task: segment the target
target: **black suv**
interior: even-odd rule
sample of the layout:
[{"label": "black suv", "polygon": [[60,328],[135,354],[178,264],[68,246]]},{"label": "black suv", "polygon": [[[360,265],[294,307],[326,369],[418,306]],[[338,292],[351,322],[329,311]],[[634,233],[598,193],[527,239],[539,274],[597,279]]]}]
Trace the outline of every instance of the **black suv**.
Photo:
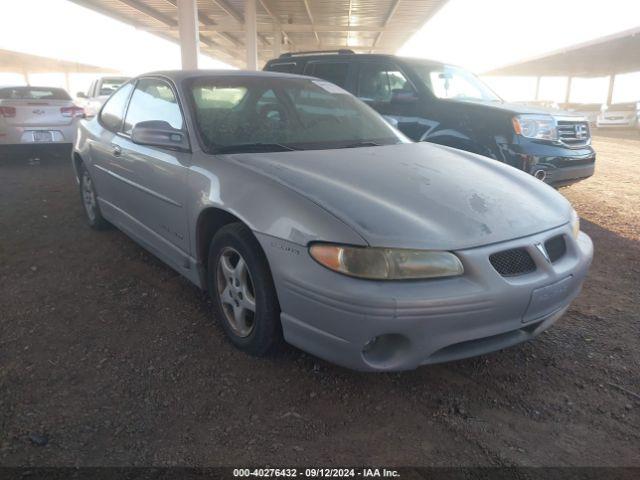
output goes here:
[{"label": "black suv", "polygon": [[554,186],[566,185],[591,176],[594,171],[595,153],[592,147],[588,121],[583,117],[564,112],[505,102],[473,74],[459,67],[426,60],[375,54],[355,54],[350,50],[339,50],[334,52],[313,52],[287,53],[266,63],[265,70],[301,74],[325,79],[349,91],[367,103],[413,140],[434,142],[487,156],[525,171]]}]

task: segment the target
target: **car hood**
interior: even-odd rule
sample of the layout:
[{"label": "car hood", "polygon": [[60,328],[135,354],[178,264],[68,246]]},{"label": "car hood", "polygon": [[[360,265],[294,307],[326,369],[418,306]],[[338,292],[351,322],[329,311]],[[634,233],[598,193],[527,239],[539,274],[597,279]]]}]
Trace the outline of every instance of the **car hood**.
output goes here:
[{"label": "car hood", "polygon": [[580,117],[580,115],[575,112],[564,110],[555,109],[500,101],[498,102],[480,102],[472,101],[450,100],[445,100],[449,102],[454,102],[458,104],[463,105],[467,108],[471,105],[479,109],[488,109],[513,114],[541,114],[557,116],[573,116]]},{"label": "car hood", "polygon": [[346,149],[229,155],[235,161],[276,181],[305,196],[353,228],[370,246],[405,248],[457,250],[518,238],[556,227],[570,221],[571,205],[553,189],[525,173],[490,159],[447,147],[425,143],[412,143],[385,146]]}]

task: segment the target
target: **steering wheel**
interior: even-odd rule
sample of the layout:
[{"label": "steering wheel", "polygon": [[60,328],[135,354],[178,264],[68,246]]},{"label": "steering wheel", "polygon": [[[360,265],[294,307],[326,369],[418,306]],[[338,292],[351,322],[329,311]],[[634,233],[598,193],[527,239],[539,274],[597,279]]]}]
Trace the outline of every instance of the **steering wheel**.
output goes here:
[{"label": "steering wheel", "polygon": [[279,127],[284,127],[287,122],[286,111],[279,105],[275,103],[268,103],[261,107],[258,113],[258,117],[262,125],[268,122],[273,122],[274,118],[270,118],[270,114],[274,113],[274,112],[278,114],[278,121]]}]

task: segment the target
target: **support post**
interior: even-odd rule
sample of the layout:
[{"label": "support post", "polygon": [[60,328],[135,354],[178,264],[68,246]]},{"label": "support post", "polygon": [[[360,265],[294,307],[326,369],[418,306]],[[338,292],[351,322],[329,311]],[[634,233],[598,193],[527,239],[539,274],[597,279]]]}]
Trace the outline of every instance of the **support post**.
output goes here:
[{"label": "support post", "polygon": [[539,99],[540,85],[541,81],[541,77],[539,75],[536,80],[535,95],[535,100],[538,101]]},{"label": "support post", "polygon": [[177,0],[178,14],[178,21],[181,56],[182,70],[194,70],[198,68],[199,41],[198,20],[197,4],[196,0]]},{"label": "support post", "polygon": [[65,70],[64,73],[65,87],[68,93],[73,97],[74,95],[71,91],[70,85],[71,87],[70,80],[70,72],[67,70]]},{"label": "support post", "polygon": [[565,96],[565,103],[569,103],[571,90],[573,76],[569,76],[567,82]]},{"label": "support post", "polygon": [[257,70],[258,63],[257,46],[257,23],[256,0],[245,0],[245,14],[244,14],[246,38],[245,42],[246,50],[246,68],[249,70]]},{"label": "support post", "polygon": [[281,53],[282,33],[280,29],[280,25],[274,22],[274,29],[273,54],[273,58],[278,58]]},{"label": "support post", "polygon": [[607,95],[607,101],[606,105],[608,106],[612,104],[613,93],[614,89],[615,81],[615,74],[611,74],[609,78],[608,92]]}]

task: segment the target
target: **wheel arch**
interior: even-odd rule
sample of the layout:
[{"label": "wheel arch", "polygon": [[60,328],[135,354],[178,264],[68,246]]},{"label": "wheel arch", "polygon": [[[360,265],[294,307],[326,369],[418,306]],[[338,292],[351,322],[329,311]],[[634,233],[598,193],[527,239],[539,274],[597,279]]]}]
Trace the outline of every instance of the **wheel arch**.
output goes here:
[{"label": "wheel arch", "polygon": [[224,226],[234,223],[239,223],[251,230],[247,222],[235,215],[223,209],[214,206],[210,206],[203,209],[199,214],[196,222],[195,237],[196,257],[201,285],[205,286],[207,283],[207,276],[209,246],[213,237]]},{"label": "wheel arch", "polygon": [[479,142],[470,136],[453,130],[443,130],[432,135],[423,137],[421,141],[426,141],[437,144],[447,146],[472,153],[482,155],[491,158],[496,159],[498,158],[495,152],[487,145],[481,142]]},{"label": "wheel arch", "polygon": [[79,173],[81,165],[84,165],[84,160],[80,154],[80,153],[74,150],[72,154],[72,164],[74,171],[75,177],[77,182],[79,182]]}]

